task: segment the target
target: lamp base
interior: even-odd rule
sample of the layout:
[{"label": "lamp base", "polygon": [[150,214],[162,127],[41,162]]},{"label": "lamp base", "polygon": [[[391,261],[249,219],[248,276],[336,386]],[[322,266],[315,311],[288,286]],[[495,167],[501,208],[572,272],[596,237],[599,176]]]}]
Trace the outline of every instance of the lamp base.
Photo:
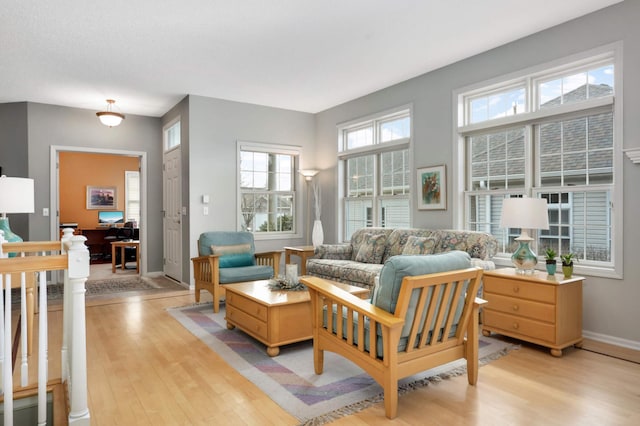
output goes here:
[{"label": "lamp base", "polygon": [[510,258],[516,269],[516,274],[533,274],[538,260],[536,255],[530,248],[528,243],[534,239],[527,237],[519,237],[514,240],[519,241],[519,246]]},{"label": "lamp base", "polygon": [[[23,239],[19,236],[11,231],[9,224],[9,221],[7,217],[0,217],[0,230],[4,232],[4,240],[7,242],[23,242]],[[9,257],[15,257],[17,253],[9,253]]]}]

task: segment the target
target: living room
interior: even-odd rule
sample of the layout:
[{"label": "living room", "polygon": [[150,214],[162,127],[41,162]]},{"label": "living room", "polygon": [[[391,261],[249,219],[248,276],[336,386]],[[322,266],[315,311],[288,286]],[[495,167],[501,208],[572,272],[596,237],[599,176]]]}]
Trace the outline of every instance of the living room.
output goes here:
[{"label": "living room", "polygon": [[[634,184],[640,181],[640,169],[622,150],[640,147],[640,128],[635,117],[640,116],[640,88],[632,79],[640,70],[640,31],[635,21],[640,14],[639,2],[628,0],[470,57],[417,76],[410,75],[402,82],[315,113],[303,112],[197,95],[182,95],[160,116],[128,114],[122,126],[109,129],[98,124],[94,109],[39,103],[27,99],[0,104],[0,153],[4,174],[33,177],[36,182],[36,214],[11,221],[29,240],[51,239],[51,219],[41,214],[42,208],[51,207],[50,149],[52,145],[147,152],[147,160],[145,273],[162,272],[162,127],[179,116],[182,122],[183,198],[187,213],[183,218],[182,282],[190,282],[192,273],[189,259],[197,254],[195,242],[199,234],[205,231],[237,228],[238,220],[234,204],[238,189],[227,183],[230,176],[236,176],[236,141],[257,141],[301,146],[301,167],[322,170],[317,176],[323,195],[322,219],[326,242],[337,242],[341,234],[340,201],[335,195],[338,178],[337,126],[410,103],[413,113],[412,173],[422,166],[446,164],[449,181],[448,195],[451,200],[457,190],[453,183],[459,170],[455,163],[453,148],[455,121],[454,93],[471,85],[510,75],[524,69],[551,63],[613,43],[623,43],[624,106],[615,104],[622,113],[623,136],[617,149],[620,161],[623,196],[620,251],[616,254],[623,268],[620,279],[587,274],[577,266],[576,273],[585,276],[583,330],[586,338],[636,351],[640,349],[640,333],[637,329],[640,267],[634,256],[633,244],[640,236],[640,228],[634,225],[640,202],[634,195]],[[412,227],[453,228],[457,226],[457,213],[451,205],[439,211],[412,210]],[[305,244],[306,235],[284,240],[258,240],[259,250],[280,249],[285,246]],[[201,197],[206,194],[210,196],[209,210],[215,214],[203,215]]]}]

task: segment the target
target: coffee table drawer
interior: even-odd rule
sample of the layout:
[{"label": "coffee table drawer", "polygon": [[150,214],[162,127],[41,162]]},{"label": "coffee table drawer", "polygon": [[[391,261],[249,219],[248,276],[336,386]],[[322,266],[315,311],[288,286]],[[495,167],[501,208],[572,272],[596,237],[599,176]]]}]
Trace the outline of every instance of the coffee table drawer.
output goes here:
[{"label": "coffee table drawer", "polygon": [[484,318],[483,323],[486,329],[499,331],[499,333],[518,338],[523,337],[528,337],[549,342],[555,342],[555,327],[553,324],[545,323],[513,315],[505,314],[487,309],[483,312]]},{"label": "coffee table drawer", "polygon": [[227,304],[226,313],[226,319],[242,329],[260,339],[267,340],[268,338],[268,329],[266,321],[261,321],[241,310]]},{"label": "coffee table drawer", "polygon": [[257,303],[255,301],[232,292],[227,292],[226,296],[227,300],[227,304],[239,309],[256,318],[261,321],[267,322],[267,307]]}]

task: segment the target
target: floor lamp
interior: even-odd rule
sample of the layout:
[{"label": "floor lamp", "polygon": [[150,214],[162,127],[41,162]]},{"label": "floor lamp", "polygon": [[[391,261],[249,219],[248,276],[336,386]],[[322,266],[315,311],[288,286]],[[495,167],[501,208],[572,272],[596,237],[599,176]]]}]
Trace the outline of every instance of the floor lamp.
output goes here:
[{"label": "floor lamp", "polygon": [[314,169],[302,169],[298,171],[305,178],[306,184],[306,209],[307,213],[306,226],[305,237],[306,235],[306,245],[310,244],[311,225],[310,218],[310,185],[313,178],[319,171]]}]

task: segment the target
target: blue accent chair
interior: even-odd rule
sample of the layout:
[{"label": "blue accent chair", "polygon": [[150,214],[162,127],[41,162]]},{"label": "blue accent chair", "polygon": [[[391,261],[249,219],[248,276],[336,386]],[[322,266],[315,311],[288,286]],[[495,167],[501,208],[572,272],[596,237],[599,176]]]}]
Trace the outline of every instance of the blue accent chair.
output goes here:
[{"label": "blue accent chair", "polygon": [[479,326],[479,307],[487,302],[476,297],[483,269],[470,267],[470,255],[461,251],[451,251],[443,254],[410,256],[400,255],[391,257],[384,264],[370,302],[357,298],[319,277],[302,277],[301,281],[307,286],[311,297],[314,363],[315,373],[322,375],[325,349],[338,354],[358,365],[383,387],[386,417],[392,419],[397,416],[398,393],[398,380],[461,358],[467,359],[468,384],[475,385],[478,375]]},{"label": "blue accent chair", "polygon": [[191,259],[193,264],[195,284],[195,300],[197,304],[200,300],[200,290],[208,290],[213,296],[213,304],[214,312],[218,313],[220,300],[224,295],[224,284],[270,279],[278,275],[281,252],[277,251],[255,253],[254,238],[252,232],[243,232],[216,231],[202,233],[198,240],[198,248],[199,256]]}]

